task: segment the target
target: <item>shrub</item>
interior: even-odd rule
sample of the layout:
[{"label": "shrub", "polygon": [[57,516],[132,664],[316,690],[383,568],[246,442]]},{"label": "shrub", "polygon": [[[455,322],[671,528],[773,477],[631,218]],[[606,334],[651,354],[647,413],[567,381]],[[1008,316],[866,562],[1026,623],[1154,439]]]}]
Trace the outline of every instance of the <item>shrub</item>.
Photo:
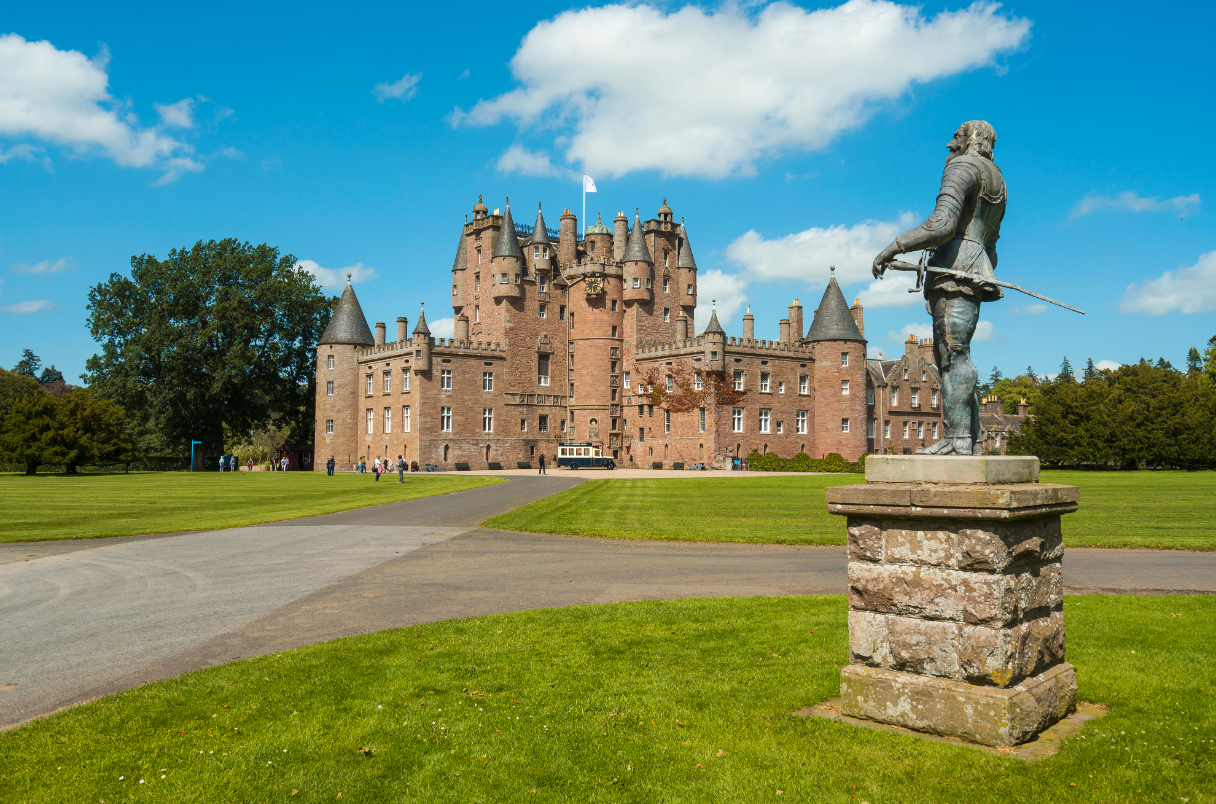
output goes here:
[{"label": "shrub", "polygon": [[755,450],[747,456],[748,469],[760,471],[801,472],[864,473],[865,455],[856,462],[848,462],[838,453],[831,453],[822,459],[811,458],[808,454],[800,452],[792,458],[782,458],[773,451],[763,455]]}]

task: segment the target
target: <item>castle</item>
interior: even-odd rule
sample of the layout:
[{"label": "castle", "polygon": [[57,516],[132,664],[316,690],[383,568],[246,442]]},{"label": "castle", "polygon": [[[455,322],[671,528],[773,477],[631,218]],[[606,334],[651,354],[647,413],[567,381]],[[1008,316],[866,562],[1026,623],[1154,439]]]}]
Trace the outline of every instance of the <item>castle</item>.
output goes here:
[{"label": "castle", "polygon": [[931,357],[932,342],[911,339],[899,361],[867,360],[862,306],[846,302],[833,274],[804,334],[803,308],[795,298],[775,340],[756,339],[750,307],[743,317],[743,337],[727,337],[714,314],[696,335],[697,268],[684,222],[676,222],[666,199],[653,219],[616,215],[611,229],[599,219],[578,238],[576,216],[566,208],[557,231],[548,228],[539,207],[534,226],[515,224],[509,204],[491,212],[480,198],[461,229],[451,275],[455,338],[433,338],[422,312],[411,333],[406,317],[397,318],[395,340],[387,342],[384,322],[372,334],[350,283],[344,290],[317,348],[315,468],[320,470],[332,454],[340,469],[380,456],[452,468],[459,462],[481,470],[493,463],[512,468],[543,453],[552,461],[561,442],[593,442],[623,465],[723,464],[753,452],[822,457],[833,452],[853,461],[866,452],[908,452],[937,440],[941,424],[940,379]]}]

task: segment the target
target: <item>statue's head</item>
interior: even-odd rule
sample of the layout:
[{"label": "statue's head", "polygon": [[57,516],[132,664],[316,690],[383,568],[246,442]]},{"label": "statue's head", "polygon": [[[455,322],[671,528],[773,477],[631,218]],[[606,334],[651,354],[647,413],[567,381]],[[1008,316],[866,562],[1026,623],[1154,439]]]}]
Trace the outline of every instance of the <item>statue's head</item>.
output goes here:
[{"label": "statue's head", "polygon": [[955,133],[948,146],[950,153],[947,162],[956,157],[963,155],[979,156],[991,160],[996,140],[996,134],[994,129],[987,121],[975,120],[963,123]]}]

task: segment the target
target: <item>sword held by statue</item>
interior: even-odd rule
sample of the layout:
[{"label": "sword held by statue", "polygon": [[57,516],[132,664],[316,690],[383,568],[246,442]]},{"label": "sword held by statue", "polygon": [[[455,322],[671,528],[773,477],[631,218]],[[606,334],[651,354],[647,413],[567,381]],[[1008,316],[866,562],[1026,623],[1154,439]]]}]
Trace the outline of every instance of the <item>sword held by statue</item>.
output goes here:
[{"label": "sword held by statue", "polygon": [[923,288],[924,276],[926,272],[954,276],[982,284],[988,284],[1015,290],[1050,303],[1084,315],[1085,311],[1079,309],[1023,288],[1015,284],[973,274],[949,268],[927,265],[923,259],[921,264],[914,264],[896,260],[885,263],[883,267],[895,270],[917,272],[917,280],[916,287],[910,288],[908,292],[920,292]]}]

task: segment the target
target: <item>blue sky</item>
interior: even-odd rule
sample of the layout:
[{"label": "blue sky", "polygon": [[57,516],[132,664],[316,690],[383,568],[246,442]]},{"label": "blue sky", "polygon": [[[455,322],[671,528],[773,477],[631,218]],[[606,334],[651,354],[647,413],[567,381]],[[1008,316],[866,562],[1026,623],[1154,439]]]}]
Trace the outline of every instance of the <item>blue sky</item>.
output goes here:
[{"label": "blue sky", "polygon": [[461,223],[481,192],[492,210],[510,196],[517,219],[530,224],[541,201],[552,227],[565,207],[580,211],[579,175],[586,169],[600,190],[586,199],[590,218],[640,206],[645,219],[667,198],[686,223],[701,274],[700,330],[712,295],[729,334],[740,334],[743,304],[751,304],[759,337],[773,338],[792,297],[814,308],[834,262],[848,298],[862,297],[871,352],[898,353],[908,333],[927,334],[928,318],[902,274],[873,286],[868,262],[892,236],[931,212],[949,137],[961,121],[983,117],[998,130],[996,157],[1010,186],[997,275],[1089,311],[1082,317],[1010,291],[1004,301],[986,306],[973,352],[981,370],[1055,372],[1062,359],[1124,362],[1161,355],[1181,366],[1188,350],[1216,334],[1216,234],[1209,35],[1216,17],[1208,3],[1166,5],[1031,3],[911,6],[856,0],[845,5],[595,6],[478,3],[363,6],[209,4],[204,15],[192,7],[42,3],[8,8],[0,27],[0,363],[11,368],[26,346],[74,380],[96,348],[86,328],[88,288],[128,269],[131,256],[226,237],[273,244],[318,272],[332,292],[350,265],[368,322],[415,316],[425,300],[431,322],[449,317],[450,268]]}]

